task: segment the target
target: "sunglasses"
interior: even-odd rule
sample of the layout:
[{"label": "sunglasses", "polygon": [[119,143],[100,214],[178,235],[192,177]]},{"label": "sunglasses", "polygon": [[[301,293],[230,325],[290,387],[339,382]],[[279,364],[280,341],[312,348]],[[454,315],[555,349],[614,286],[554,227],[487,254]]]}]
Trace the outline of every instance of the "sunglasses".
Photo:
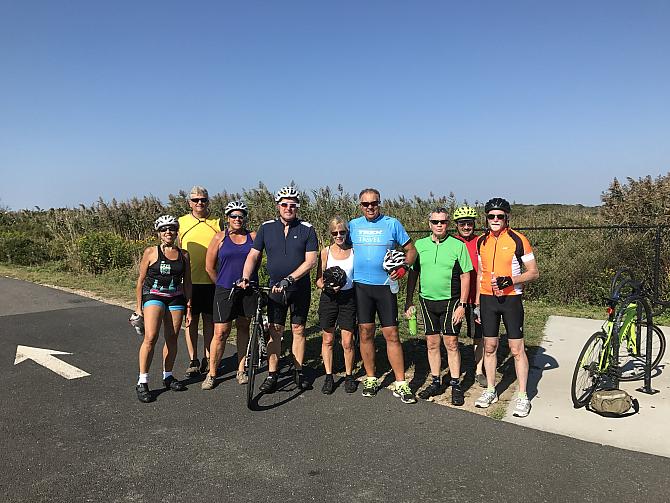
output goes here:
[{"label": "sunglasses", "polygon": [[472,220],[467,220],[469,221],[458,221],[456,222],[457,226],[461,227],[470,226],[474,226],[475,224],[476,223]]},{"label": "sunglasses", "polygon": [[364,207],[364,208],[373,207],[373,208],[378,206],[380,203],[380,201],[378,199],[377,201],[373,201],[367,202],[368,201],[360,202],[360,205]]},{"label": "sunglasses", "polygon": [[233,219],[237,219],[241,220],[245,218],[245,216],[241,214],[232,214],[228,216],[230,217],[228,218]]},{"label": "sunglasses", "polygon": [[295,209],[300,207],[299,203],[293,203],[281,202],[283,203],[279,203],[279,204],[282,208]]},{"label": "sunglasses", "polygon": [[342,230],[344,231],[332,231],[331,234],[333,237],[342,236],[346,236],[347,232],[347,231]]},{"label": "sunglasses", "polygon": [[449,220],[436,220],[430,219],[432,220],[429,220],[431,224],[436,225],[440,225],[438,224],[445,225],[446,225],[448,221]]},{"label": "sunglasses", "polygon": [[171,227],[162,227],[157,230],[162,233],[169,231],[173,232],[177,232],[179,230],[175,227]]},{"label": "sunglasses", "polygon": [[196,204],[199,203],[201,203],[205,204],[209,202],[208,198],[191,198],[190,201]]},{"label": "sunglasses", "polygon": [[487,214],[487,219],[490,220],[503,220],[503,222],[507,218],[505,214]]}]

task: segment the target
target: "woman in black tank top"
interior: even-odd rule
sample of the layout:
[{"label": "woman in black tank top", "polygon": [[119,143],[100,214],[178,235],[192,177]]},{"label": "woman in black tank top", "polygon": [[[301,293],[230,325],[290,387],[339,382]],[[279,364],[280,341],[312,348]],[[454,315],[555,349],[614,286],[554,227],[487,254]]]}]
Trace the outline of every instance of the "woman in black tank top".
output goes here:
[{"label": "woman in black tank top", "polygon": [[153,401],[155,397],[148,389],[148,376],[155,346],[162,324],[165,340],[165,349],[163,353],[163,383],[166,388],[176,391],[183,391],[187,386],[173,377],[172,372],[177,352],[177,338],[185,314],[187,328],[191,322],[190,303],[192,291],[189,256],[187,251],[180,249],[176,244],[179,226],[178,221],[172,216],[160,216],[154,224],[160,239],[160,245],[146,248],[140,263],[136,291],[137,306],[135,313],[144,316],[144,339],[139,351],[139,377],[136,389],[138,399],[145,403]]}]

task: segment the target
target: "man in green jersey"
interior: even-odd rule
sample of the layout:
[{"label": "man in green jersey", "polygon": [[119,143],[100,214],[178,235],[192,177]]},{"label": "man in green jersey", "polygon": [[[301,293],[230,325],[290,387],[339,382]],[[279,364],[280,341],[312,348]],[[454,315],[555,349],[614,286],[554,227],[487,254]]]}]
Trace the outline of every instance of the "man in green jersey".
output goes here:
[{"label": "man in green jersey", "polygon": [[405,313],[408,318],[415,309],[413,302],[414,289],[419,280],[419,302],[424,320],[432,382],[418,396],[423,399],[439,394],[442,388],[440,374],[441,359],[440,350],[440,335],[447,349],[449,369],[451,378],[449,383],[452,389],[451,404],[458,406],[464,405],[464,395],[459,383],[461,362],[458,344],[458,336],[465,313],[470,286],[470,272],[473,268],[469,253],[464,243],[453,236],[447,235],[448,223],[448,211],[444,208],[437,208],[429,214],[431,235],[416,241],[417,258],[408,278]]}]

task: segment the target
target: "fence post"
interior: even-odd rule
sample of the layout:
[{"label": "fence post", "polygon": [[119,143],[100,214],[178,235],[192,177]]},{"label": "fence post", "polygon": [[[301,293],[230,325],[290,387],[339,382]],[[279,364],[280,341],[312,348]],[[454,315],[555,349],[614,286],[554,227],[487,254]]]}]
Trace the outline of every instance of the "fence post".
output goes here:
[{"label": "fence post", "polygon": [[659,274],[660,264],[661,242],[661,232],[662,226],[658,225],[656,228],[655,241],[655,249],[653,269],[653,290],[654,300],[659,300]]}]

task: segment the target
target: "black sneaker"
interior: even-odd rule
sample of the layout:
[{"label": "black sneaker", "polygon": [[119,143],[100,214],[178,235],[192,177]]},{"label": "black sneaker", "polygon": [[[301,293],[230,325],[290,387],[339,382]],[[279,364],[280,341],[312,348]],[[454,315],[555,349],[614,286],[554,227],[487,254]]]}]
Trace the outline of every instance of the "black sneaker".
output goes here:
[{"label": "black sneaker", "polygon": [[331,395],[334,391],[334,382],[333,375],[328,373],[325,377],[324,383],[321,390],[323,394]]},{"label": "black sneaker", "polygon": [[452,385],[451,388],[452,392],[451,397],[451,404],[455,406],[460,406],[464,405],[464,393],[460,385]]},{"label": "black sneaker", "polygon": [[190,379],[195,377],[199,375],[200,371],[200,363],[198,359],[197,358],[190,361],[189,365],[185,373],[185,377],[186,379]]},{"label": "black sneaker", "polygon": [[260,386],[259,389],[261,392],[269,394],[273,393],[276,389],[278,379],[276,375],[268,376]]},{"label": "black sneaker", "polygon": [[357,389],[357,382],[353,377],[352,375],[348,375],[345,377],[344,388],[345,392],[348,393],[355,393]]},{"label": "black sneaker", "polygon": [[302,390],[306,390],[311,389],[311,384],[308,382],[303,373],[302,370],[295,370],[294,373],[294,381],[297,387]]},{"label": "black sneaker", "polygon": [[169,389],[175,391],[184,391],[187,389],[186,385],[182,382],[176,379],[172,376],[169,376],[162,381],[166,389]]},{"label": "black sneaker", "polygon": [[203,357],[201,361],[199,370],[200,374],[208,374],[209,372],[209,361],[207,357]]},{"label": "black sneaker", "polygon": [[148,383],[136,384],[136,389],[137,397],[140,402],[146,403],[153,402],[154,398],[149,390]]},{"label": "black sneaker", "polygon": [[441,385],[437,383],[433,382],[430,385],[417,394],[419,398],[425,400],[429,398],[441,394]]}]

